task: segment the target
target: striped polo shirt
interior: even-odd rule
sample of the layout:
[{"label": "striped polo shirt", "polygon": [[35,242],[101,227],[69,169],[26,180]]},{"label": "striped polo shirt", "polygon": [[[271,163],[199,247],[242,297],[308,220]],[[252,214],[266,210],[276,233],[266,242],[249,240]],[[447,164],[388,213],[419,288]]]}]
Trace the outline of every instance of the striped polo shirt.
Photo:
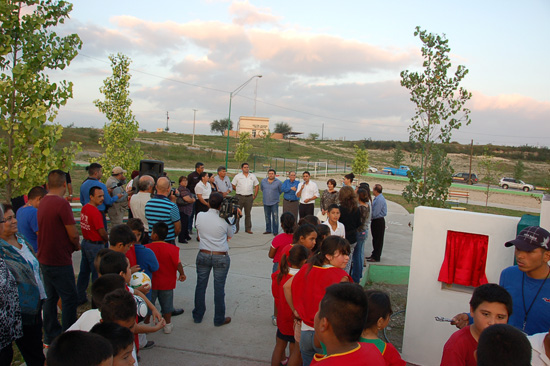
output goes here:
[{"label": "striped polo shirt", "polygon": [[156,195],[148,201],[145,207],[145,213],[151,233],[154,225],[158,222],[165,222],[168,226],[168,234],[165,240],[169,241],[175,239],[174,222],[178,222],[180,219],[180,214],[177,205],[169,200],[166,196],[160,195]]}]

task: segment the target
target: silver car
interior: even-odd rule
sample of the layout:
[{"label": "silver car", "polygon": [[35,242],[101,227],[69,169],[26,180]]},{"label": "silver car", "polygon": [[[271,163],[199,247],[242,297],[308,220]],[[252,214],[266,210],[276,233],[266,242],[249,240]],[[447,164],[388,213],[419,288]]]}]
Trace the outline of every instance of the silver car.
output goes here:
[{"label": "silver car", "polygon": [[499,185],[504,189],[512,188],[521,189],[526,192],[534,190],[534,186],[530,184],[527,184],[521,180],[517,180],[513,178],[504,177],[499,181]]}]

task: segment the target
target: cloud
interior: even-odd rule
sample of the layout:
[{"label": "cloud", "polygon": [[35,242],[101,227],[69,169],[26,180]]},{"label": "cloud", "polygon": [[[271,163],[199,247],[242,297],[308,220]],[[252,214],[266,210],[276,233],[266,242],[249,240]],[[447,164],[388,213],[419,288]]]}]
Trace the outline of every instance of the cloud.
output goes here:
[{"label": "cloud", "polygon": [[547,119],[550,114],[550,102],[544,101],[544,102],[536,100],[533,98],[517,94],[503,94],[495,96],[488,96],[478,92],[472,92],[472,110],[487,111],[506,111],[506,113],[521,114],[523,118],[534,119],[538,118]]},{"label": "cloud", "polygon": [[258,8],[251,4],[247,1],[238,1],[231,4],[229,8],[229,13],[235,15],[233,22],[234,23],[242,26],[249,25],[270,24],[277,25],[282,18],[279,16],[275,16],[271,14],[271,10],[267,8],[262,9]]}]

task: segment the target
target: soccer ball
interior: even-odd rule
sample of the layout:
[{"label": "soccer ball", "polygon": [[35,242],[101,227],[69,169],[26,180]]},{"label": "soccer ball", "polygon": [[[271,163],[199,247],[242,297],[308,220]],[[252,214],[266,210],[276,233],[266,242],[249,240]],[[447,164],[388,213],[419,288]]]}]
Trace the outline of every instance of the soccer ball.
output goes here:
[{"label": "soccer ball", "polygon": [[148,310],[147,304],[145,302],[141,297],[134,295],[133,294],[136,304],[136,306],[137,314],[139,318],[143,318],[147,316]]},{"label": "soccer ball", "polygon": [[134,289],[147,284],[151,285],[151,280],[150,278],[146,273],[142,272],[136,272],[132,274],[130,282],[130,287],[134,288]]}]

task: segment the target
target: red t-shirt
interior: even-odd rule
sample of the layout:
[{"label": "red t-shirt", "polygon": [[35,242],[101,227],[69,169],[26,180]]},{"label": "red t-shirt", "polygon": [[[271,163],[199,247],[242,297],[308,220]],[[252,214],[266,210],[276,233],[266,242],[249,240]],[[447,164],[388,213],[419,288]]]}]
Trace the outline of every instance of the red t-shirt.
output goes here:
[{"label": "red t-shirt", "polygon": [[137,258],[135,252],[135,248],[133,244],[125,254],[129,261],[130,265],[130,267],[137,265]]},{"label": "red t-shirt", "polygon": [[274,297],[277,310],[277,326],[280,332],[285,335],[292,336],[294,335],[294,315],[285,297],[283,288],[284,284],[293,276],[289,274],[284,275],[279,283],[277,281],[277,277],[281,271],[277,271],[272,274],[272,293]]},{"label": "red t-shirt", "polygon": [[53,266],[63,266],[72,265],[72,254],[75,249],[64,226],[75,225],[74,217],[69,202],[65,199],[56,195],[47,195],[42,198],[38,209],[37,216],[39,229],[37,241],[38,241],[38,247],[37,258],[41,264]]},{"label": "red t-shirt", "polygon": [[467,326],[453,333],[443,348],[443,353],[441,363],[442,366],[476,366],[477,362],[474,357],[474,352],[477,348],[478,342],[473,337],[470,330],[470,326]]},{"label": "red t-shirt", "polygon": [[153,242],[145,246],[153,251],[159,263],[159,269],[153,273],[152,284],[152,290],[173,290],[176,286],[178,264],[180,263],[179,252],[180,249],[176,246],[165,242]]},{"label": "red t-shirt", "polygon": [[314,324],[314,316],[318,310],[319,304],[325,294],[327,287],[333,284],[341,282],[343,277],[347,277],[349,282],[353,282],[352,278],[342,269],[334,267],[323,267],[313,266],[310,271],[310,265],[304,265],[294,277],[291,288],[293,304],[295,309],[304,323],[312,328]]},{"label": "red t-shirt", "polygon": [[276,249],[275,255],[273,259],[273,263],[280,263],[282,254],[283,254],[283,249],[290,244],[292,244],[293,238],[293,234],[282,233],[278,235],[272,240],[272,242],[271,247],[275,249]]},{"label": "red t-shirt", "polygon": [[99,235],[98,230],[104,228],[103,218],[99,210],[94,206],[88,203],[82,208],[81,213],[81,226],[82,234],[85,239],[89,241],[104,241],[100,234]]},{"label": "red t-shirt", "polygon": [[345,353],[328,355],[318,354],[315,355],[310,365],[314,365],[318,364],[324,366],[329,366],[333,365],[338,366],[342,365],[351,366],[386,366],[386,362],[377,348],[377,347],[372,344],[364,343],[358,343],[358,346],[354,349]]}]

